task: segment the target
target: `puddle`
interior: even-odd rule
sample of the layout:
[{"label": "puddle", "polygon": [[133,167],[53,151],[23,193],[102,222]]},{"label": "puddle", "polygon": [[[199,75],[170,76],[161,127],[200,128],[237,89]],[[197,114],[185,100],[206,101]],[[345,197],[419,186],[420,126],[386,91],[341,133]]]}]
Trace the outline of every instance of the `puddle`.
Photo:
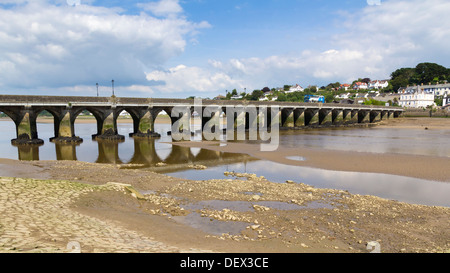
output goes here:
[{"label": "puddle", "polygon": [[287,156],[286,159],[297,161],[306,161],[306,158],[305,157],[297,156]]},{"label": "puddle", "polygon": [[213,235],[221,235],[225,233],[232,235],[237,235],[249,225],[249,223],[233,221],[221,221],[209,218],[210,217],[203,217],[197,212],[194,211],[186,216],[176,216],[172,217],[175,221],[192,227]]}]

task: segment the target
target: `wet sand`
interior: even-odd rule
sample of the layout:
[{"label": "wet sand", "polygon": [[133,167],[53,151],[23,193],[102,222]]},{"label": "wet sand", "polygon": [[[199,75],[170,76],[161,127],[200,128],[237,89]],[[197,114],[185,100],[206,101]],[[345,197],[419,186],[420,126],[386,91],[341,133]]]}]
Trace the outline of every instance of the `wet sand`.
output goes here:
[{"label": "wet sand", "polygon": [[[341,190],[315,188],[305,184],[288,181],[284,184],[274,183],[256,175],[230,173],[228,179],[197,181],[174,178],[144,169],[134,169],[129,166],[100,164],[66,161],[44,161],[30,162],[11,160],[0,160],[0,168],[8,171],[8,176],[28,179],[2,178],[0,182],[0,210],[9,216],[0,219],[0,252],[69,252],[66,246],[69,241],[79,241],[83,252],[236,252],[296,253],[312,252],[327,253],[368,252],[366,244],[373,241],[380,245],[382,252],[396,253],[450,252],[450,208],[408,204],[376,197],[351,194]],[[327,169],[385,173],[410,176],[449,182],[448,159],[436,157],[388,154],[377,154],[307,149],[287,149],[269,153],[259,152],[259,145],[235,143],[220,148],[216,143],[178,143],[178,145],[203,146],[210,149],[246,153],[255,157],[283,163],[301,165]],[[404,126],[408,128],[450,128],[450,119],[398,119],[378,126]],[[207,222],[217,226],[225,225],[230,231],[237,225],[243,225],[239,233],[199,229],[188,225],[189,219],[195,219],[205,227]],[[217,207],[209,205],[219,200],[228,204],[244,204],[251,208],[244,210],[234,206]],[[292,161],[284,158],[291,155],[307,157],[307,161]],[[299,206],[294,210],[272,207],[273,202],[282,206]],[[130,184],[133,191],[128,186],[113,184],[109,182]],[[67,228],[58,228],[62,221]]]}]

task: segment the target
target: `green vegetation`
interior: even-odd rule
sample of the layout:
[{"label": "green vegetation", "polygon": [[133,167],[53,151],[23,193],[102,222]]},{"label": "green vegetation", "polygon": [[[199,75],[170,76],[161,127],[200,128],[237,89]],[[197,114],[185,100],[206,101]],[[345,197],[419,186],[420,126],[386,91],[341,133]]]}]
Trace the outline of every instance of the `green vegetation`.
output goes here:
[{"label": "green vegetation", "polygon": [[372,98],[371,98],[367,100],[365,100],[363,104],[366,105],[378,105],[383,106],[387,103],[385,102],[376,100]]},{"label": "green vegetation", "polygon": [[450,81],[450,69],[434,63],[420,63],[414,68],[402,68],[398,69],[391,74],[391,78],[390,82],[394,91],[396,91],[401,87],[405,87],[409,85],[414,85],[427,84],[432,83],[430,84],[446,83]]}]

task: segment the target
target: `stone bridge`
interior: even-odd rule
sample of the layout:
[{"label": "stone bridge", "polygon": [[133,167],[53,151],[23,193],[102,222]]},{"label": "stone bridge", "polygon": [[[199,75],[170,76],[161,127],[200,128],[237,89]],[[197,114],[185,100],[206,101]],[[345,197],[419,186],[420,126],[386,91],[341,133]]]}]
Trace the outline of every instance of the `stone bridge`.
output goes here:
[{"label": "stone bridge", "polygon": [[[56,142],[79,142],[83,140],[75,135],[74,124],[78,115],[85,110],[90,111],[97,121],[97,131],[92,138],[115,140],[123,140],[124,136],[118,134],[117,125],[117,119],[122,111],[126,111],[132,116],[134,131],[129,136],[147,138],[156,137],[160,135],[154,131],[154,123],[157,115],[164,110],[171,118],[172,123],[184,121],[181,131],[190,131],[189,122],[194,112],[202,112],[202,129],[211,126],[211,120],[223,112],[227,113],[231,107],[235,111],[226,116],[227,122],[227,130],[239,127],[249,128],[251,124],[264,124],[269,128],[275,119],[282,128],[293,128],[309,126],[336,126],[357,123],[373,123],[386,119],[399,117],[405,110],[395,107],[369,106],[360,105],[275,102],[202,100],[200,105],[195,100],[177,99],[108,97],[43,96],[8,95],[0,95],[0,110],[12,119],[16,126],[17,138],[12,140],[12,144],[40,144],[44,141],[38,138],[36,120],[39,113],[45,110],[52,114],[54,118],[54,137],[49,140]],[[251,109],[257,112],[257,118],[249,114]],[[187,110],[181,113],[179,109]]]}]

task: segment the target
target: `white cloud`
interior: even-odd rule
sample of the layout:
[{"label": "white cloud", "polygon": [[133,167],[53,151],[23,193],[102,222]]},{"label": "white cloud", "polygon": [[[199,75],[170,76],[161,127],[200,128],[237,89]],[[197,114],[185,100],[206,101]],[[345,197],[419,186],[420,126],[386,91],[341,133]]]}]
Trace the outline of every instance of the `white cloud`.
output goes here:
[{"label": "white cloud", "polygon": [[147,74],[147,80],[152,81],[159,82],[153,89],[161,93],[178,93],[193,94],[193,92],[198,92],[211,93],[220,92],[232,88],[238,88],[242,87],[241,83],[223,72],[217,72],[197,67],[188,67],[184,65],[178,65],[178,66],[171,68],[167,71],[154,71]]},{"label": "white cloud", "polygon": [[[0,0],[0,13],[0,92],[14,89],[31,90],[71,90],[75,92],[92,91],[96,82],[108,82],[113,78],[124,92],[162,96],[179,92],[222,92],[236,88],[259,89],[265,86],[273,87],[298,83],[303,86],[328,83],[337,81],[346,82],[362,77],[385,79],[397,68],[414,66],[420,62],[428,61],[450,66],[450,21],[448,17],[450,2],[445,0],[411,1],[396,0],[382,1],[380,5],[369,5],[355,13],[337,12],[336,27],[338,34],[323,40],[320,48],[327,48],[320,51],[314,48],[301,48],[288,54],[271,56],[254,56],[252,51],[246,58],[231,58],[224,61],[219,54],[210,60],[205,60],[205,66],[193,66],[183,60],[182,65],[164,69],[168,62],[174,63],[173,58],[183,54],[189,41],[200,43],[195,39],[198,31],[211,26],[205,22],[193,22],[185,18],[179,0],[163,0],[137,4],[143,12],[137,15],[128,15],[121,8],[109,8],[89,5],[92,1],[81,1],[79,5],[69,6],[65,0],[20,0],[16,1]],[[283,46],[283,41],[279,41],[279,47]],[[14,8],[6,8],[12,4]]]},{"label": "white cloud", "polygon": [[167,16],[173,14],[178,14],[182,12],[183,10],[181,6],[179,5],[179,1],[177,0],[163,0],[156,2],[142,3],[138,4],[138,7],[140,7],[146,10],[151,12],[157,16]]},{"label": "white cloud", "polygon": [[[208,26],[206,22],[198,23],[189,21],[181,16],[173,16],[165,18],[156,18],[144,13],[137,15],[128,15],[115,8],[97,7],[84,4],[72,6],[55,2],[40,0],[42,1],[18,1],[14,8],[0,7],[0,81],[4,89],[32,89],[36,87],[53,88],[60,86],[82,86],[97,82],[115,79],[117,83],[126,86],[147,84],[144,71],[161,66],[170,59],[183,53],[186,45],[186,38],[192,36],[200,29]],[[168,1],[162,0],[160,4],[167,7],[166,11],[169,11]],[[0,4],[12,4],[14,1],[2,1]],[[171,9],[179,14],[183,10]]]},{"label": "white cloud", "polygon": [[[314,49],[308,49],[289,55],[282,55],[263,57],[253,57],[224,61],[208,60],[210,67],[204,69],[209,71],[213,69],[216,73],[227,75],[241,86],[245,85],[248,90],[259,89],[265,86],[277,87],[284,84],[325,85],[330,82],[350,82],[360,77],[369,77],[373,79],[388,79],[394,70],[403,67],[413,67],[420,62],[436,62],[448,67],[450,66],[450,52],[448,48],[450,41],[450,21],[447,16],[450,9],[450,2],[445,0],[434,0],[426,1],[416,0],[410,1],[392,0],[383,1],[381,5],[371,5],[352,15],[343,13],[346,27],[344,31],[330,38],[328,42],[329,49],[324,51],[318,51]],[[207,73],[197,72],[197,75],[211,76]]]}]

